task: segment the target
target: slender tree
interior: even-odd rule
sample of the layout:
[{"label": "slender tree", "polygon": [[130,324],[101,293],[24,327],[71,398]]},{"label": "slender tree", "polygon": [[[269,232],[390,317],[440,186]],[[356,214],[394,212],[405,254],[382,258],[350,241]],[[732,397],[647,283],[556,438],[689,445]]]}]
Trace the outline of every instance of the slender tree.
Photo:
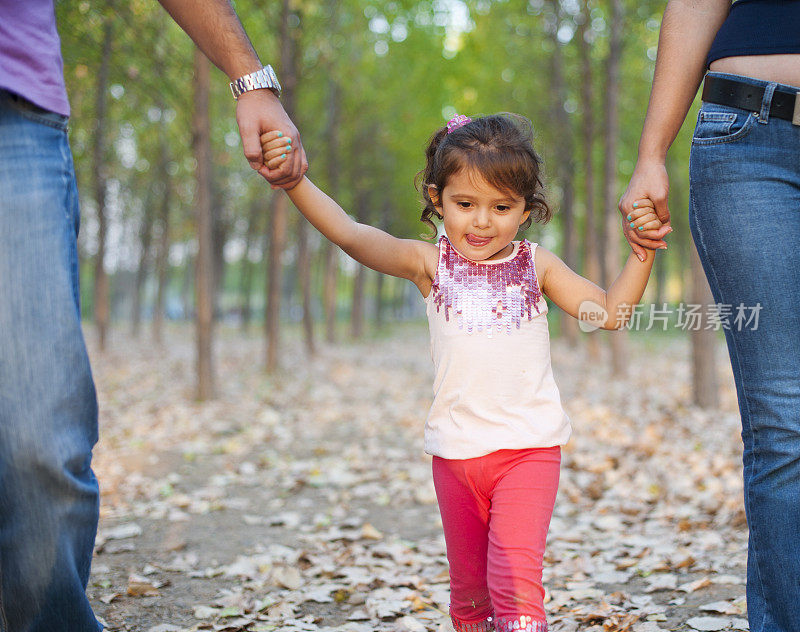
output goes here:
[{"label": "slender tree", "polygon": [[692,354],[692,369],[693,403],[703,408],[717,408],[719,404],[719,387],[716,372],[716,339],[717,333],[713,327],[709,327],[710,320],[708,315],[709,309],[714,307],[714,300],[700,261],[696,249],[692,249],[691,267],[692,285],[691,300],[692,304],[701,306],[702,316],[697,328],[693,328],[691,332]]},{"label": "slender tree", "polygon": [[[326,156],[327,177],[330,194],[336,199],[340,194],[339,161],[340,91],[339,85],[333,76],[332,67],[327,84],[328,94],[326,138],[325,144]],[[338,265],[340,250],[337,246],[326,240],[324,260],[323,298],[325,318],[325,337],[327,342],[331,343],[335,341],[336,334],[337,290]]]},{"label": "slender tree", "polygon": [[[578,270],[577,261],[574,208],[574,145],[571,125],[565,108],[567,100],[567,88],[564,77],[564,62],[562,48],[558,35],[562,12],[559,0],[550,0],[551,12],[549,28],[553,45],[553,52],[551,56],[551,71],[552,119],[557,127],[560,140],[559,149],[553,154],[556,165],[556,172],[561,190],[561,203],[560,212],[563,238],[562,257],[566,264],[573,270]],[[570,344],[574,345],[577,341],[578,330],[576,321],[564,312],[560,310],[560,329]]]},{"label": "slender tree", "polygon": [[[314,328],[312,305],[311,260],[308,241],[309,223],[302,214],[297,213],[297,269],[301,295],[303,315],[302,319],[305,347],[308,355],[314,355],[315,351]],[[290,91],[286,96],[284,104],[290,116],[294,116],[296,111],[296,84],[299,73],[298,65],[301,54],[299,40],[301,19],[299,12],[295,12],[298,26],[290,32],[290,37],[293,44],[289,64],[291,68],[289,73],[292,83]]]},{"label": "slender tree", "polygon": [[[365,308],[364,301],[364,296],[366,276],[366,270],[365,266],[359,264],[354,278],[352,295],[350,332],[352,337],[357,339],[362,337],[364,333],[365,317],[364,312]],[[355,208],[356,221],[361,222],[365,222],[368,214],[367,208],[368,206],[368,193],[363,181],[356,191]]]},{"label": "slender tree", "polygon": [[[153,309],[152,330],[153,341],[160,345],[163,341],[163,327],[166,293],[169,277],[170,221],[170,209],[172,198],[172,182],[166,168],[161,176],[164,185],[161,202],[159,206],[157,250],[155,259],[156,293]],[[162,142],[162,152],[166,150],[166,143]]]},{"label": "slender tree", "polygon": [[97,77],[95,104],[95,121],[93,151],[95,200],[98,226],[97,241],[97,250],[94,274],[94,312],[100,350],[106,350],[110,314],[109,295],[109,281],[105,265],[105,260],[108,223],[106,203],[107,197],[108,166],[106,158],[106,135],[108,107],[108,88],[112,49],[112,40],[114,32],[112,15],[109,11],[103,18],[103,38],[101,62]]},{"label": "slender tree", "polygon": [[253,276],[254,266],[251,260],[251,256],[259,230],[259,220],[264,211],[263,204],[259,198],[255,198],[251,203],[247,219],[247,226],[245,234],[245,244],[240,267],[240,306],[241,326],[243,331],[247,331],[251,322]]},{"label": "slender tree", "polygon": [[[585,207],[583,242],[584,262],[583,274],[588,279],[598,284],[602,283],[600,255],[597,234],[596,185],[593,149],[595,141],[594,98],[592,62],[589,24],[590,16],[588,1],[583,0],[577,26],[577,38],[581,67],[582,136],[584,181],[585,185],[584,203]],[[587,338],[588,353],[593,359],[598,359],[600,355],[599,335],[592,335]]]},{"label": "slender tree", "polygon": [[139,228],[139,259],[134,282],[131,321],[131,335],[136,339],[139,335],[141,322],[143,293],[148,274],[148,268],[150,263],[153,232],[155,220],[155,212],[152,195],[145,195],[142,199],[142,209],[141,222]]},{"label": "slender tree", "polygon": [[194,58],[195,80],[195,105],[193,125],[195,158],[197,163],[197,173],[195,210],[198,245],[195,272],[196,314],[197,399],[204,400],[214,397],[214,375],[212,351],[213,321],[214,302],[213,297],[213,257],[212,228],[213,224],[211,180],[212,176],[209,107],[210,62],[197,48]]},{"label": "slender tree", "polygon": [[[267,277],[267,302],[265,323],[266,345],[266,370],[271,373],[277,368],[279,356],[281,287],[282,275],[282,256],[285,245],[288,219],[288,199],[285,194],[275,195],[272,210],[272,216],[269,223],[269,251]],[[295,93],[297,82],[295,59],[297,44],[299,18],[290,0],[283,0],[280,27],[280,62],[283,91],[283,106],[291,116],[295,103]]]},{"label": "slender tree", "polygon": [[281,287],[282,273],[282,254],[285,247],[288,215],[288,199],[285,194],[273,195],[273,199],[269,225],[269,253],[267,263],[266,286],[266,302],[265,325],[266,346],[265,363],[267,372],[274,372],[278,365],[279,356]]},{"label": "slender tree", "polygon": [[[618,198],[616,177],[619,130],[619,104],[620,66],[622,55],[622,40],[624,13],[624,5],[622,0],[609,0],[611,8],[609,20],[610,24],[609,51],[606,64],[605,120],[604,185],[605,221],[605,265],[604,282],[607,288],[614,270],[618,269],[620,258],[620,216],[617,208]],[[613,374],[622,374],[625,366],[625,330],[608,333],[611,343],[611,363]]]}]

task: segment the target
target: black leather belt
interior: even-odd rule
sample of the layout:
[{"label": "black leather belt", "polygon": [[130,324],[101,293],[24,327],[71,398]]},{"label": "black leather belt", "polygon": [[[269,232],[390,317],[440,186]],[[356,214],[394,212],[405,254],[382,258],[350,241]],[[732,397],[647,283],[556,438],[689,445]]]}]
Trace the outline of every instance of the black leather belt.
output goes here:
[{"label": "black leather belt", "polygon": [[[730,106],[749,111],[760,112],[765,88],[745,82],[731,79],[706,75],[702,95],[702,101]],[[800,126],[800,92],[781,89],[776,89],[772,99],[769,115],[790,121],[795,125]]]}]

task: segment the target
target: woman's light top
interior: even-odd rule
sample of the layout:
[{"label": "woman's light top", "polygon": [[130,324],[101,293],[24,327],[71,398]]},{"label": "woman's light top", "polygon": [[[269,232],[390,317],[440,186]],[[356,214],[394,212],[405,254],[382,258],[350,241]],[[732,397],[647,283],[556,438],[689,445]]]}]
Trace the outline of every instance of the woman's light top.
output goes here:
[{"label": "woman's light top", "polygon": [[439,240],[439,263],[430,293],[425,299],[431,338],[431,351],[435,369],[434,398],[425,426],[425,452],[451,460],[473,458],[502,449],[516,449],[562,445],[569,439],[571,428],[552,374],[546,304],[540,289],[534,265],[535,242],[513,242],[513,252],[506,258],[481,262],[472,261],[459,254],[446,237]]}]

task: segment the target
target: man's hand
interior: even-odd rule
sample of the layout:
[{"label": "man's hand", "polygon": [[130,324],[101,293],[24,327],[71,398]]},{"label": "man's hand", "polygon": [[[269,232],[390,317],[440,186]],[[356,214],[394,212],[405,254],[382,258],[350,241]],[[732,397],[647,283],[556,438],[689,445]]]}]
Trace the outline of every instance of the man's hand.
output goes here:
[{"label": "man's hand", "polygon": [[[257,89],[242,94],[237,101],[236,117],[242,140],[244,153],[251,166],[255,169],[271,184],[272,188],[292,188],[300,181],[308,168],[308,163],[298,131],[284,110],[280,102],[273,92],[267,89]],[[272,130],[282,132],[284,138],[291,140],[292,151],[279,167],[271,169],[264,162],[260,138],[261,134]]]},{"label": "man's hand", "polygon": [[[667,198],[669,185],[667,172],[664,162],[638,162],[626,190],[619,203],[619,209],[623,217],[624,234],[634,253],[642,260],[645,255],[644,248],[652,249],[666,248],[666,244],[662,239],[673,230],[670,225],[670,217]],[[660,229],[648,228],[640,231],[636,228],[631,228],[629,216],[633,217],[638,205],[643,200],[651,200],[655,208],[656,215],[661,224]]]}]

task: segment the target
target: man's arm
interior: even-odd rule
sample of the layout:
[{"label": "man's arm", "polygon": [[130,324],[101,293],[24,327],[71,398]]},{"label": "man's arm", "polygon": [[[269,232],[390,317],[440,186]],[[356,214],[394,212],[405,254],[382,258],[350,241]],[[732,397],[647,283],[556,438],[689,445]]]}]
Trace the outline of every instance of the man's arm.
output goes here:
[{"label": "man's arm", "polygon": [[665,164],[667,152],[678,132],[692,103],[705,71],[705,60],[714,38],[728,14],[731,4],[731,0],[670,0],[664,12],[660,33],[654,78],[639,147],[637,164],[626,191],[619,203],[620,212],[626,217],[633,209],[633,202],[647,197],[654,202],[658,217],[665,226],[657,231],[644,231],[638,235],[626,226],[625,235],[635,253],[644,254],[643,246],[654,248],[664,246],[663,237],[670,231],[668,203],[668,178]]},{"label": "man's arm", "polygon": [[[299,133],[273,92],[267,89],[258,89],[241,94],[237,102],[237,118],[245,155],[251,166],[259,171],[273,186],[290,187],[298,183],[309,166],[302,145]],[[185,31],[205,55],[232,80],[260,69],[262,65],[229,0],[158,0],[179,26]],[[277,170],[270,171],[263,163],[260,134],[269,130],[280,130],[293,141],[294,152]]]}]

